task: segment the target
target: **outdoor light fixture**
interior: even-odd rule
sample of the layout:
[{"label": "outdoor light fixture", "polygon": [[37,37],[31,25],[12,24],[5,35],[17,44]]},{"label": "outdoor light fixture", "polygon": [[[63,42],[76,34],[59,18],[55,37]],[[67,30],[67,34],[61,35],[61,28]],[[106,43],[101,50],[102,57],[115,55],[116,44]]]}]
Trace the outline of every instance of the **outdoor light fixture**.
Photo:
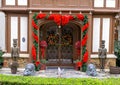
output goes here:
[{"label": "outdoor light fixture", "polygon": [[[120,13],[118,13],[115,17],[116,19],[120,21]],[[120,24],[120,23],[119,22],[119,24]]]},{"label": "outdoor light fixture", "polygon": [[79,13],[80,14],[82,14],[81,10]]},{"label": "outdoor light fixture", "polygon": [[116,14],[115,18],[118,19],[120,18],[119,14]]},{"label": "outdoor light fixture", "polygon": [[115,26],[117,30],[120,30],[120,14],[116,14],[115,19],[116,19],[115,22]]},{"label": "outdoor light fixture", "polygon": [[72,14],[71,10],[70,12],[69,10],[69,14]]},{"label": "outdoor light fixture", "polygon": [[62,11],[60,11],[59,14],[62,14]]},{"label": "outdoor light fixture", "polygon": [[29,13],[31,14],[32,12],[30,9]]},{"label": "outdoor light fixture", "polygon": [[38,12],[41,13],[42,13],[42,11]]},{"label": "outdoor light fixture", "polygon": [[49,14],[52,14],[52,12],[51,10]]},{"label": "outdoor light fixture", "polygon": [[92,15],[92,12],[90,10],[89,14]]}]

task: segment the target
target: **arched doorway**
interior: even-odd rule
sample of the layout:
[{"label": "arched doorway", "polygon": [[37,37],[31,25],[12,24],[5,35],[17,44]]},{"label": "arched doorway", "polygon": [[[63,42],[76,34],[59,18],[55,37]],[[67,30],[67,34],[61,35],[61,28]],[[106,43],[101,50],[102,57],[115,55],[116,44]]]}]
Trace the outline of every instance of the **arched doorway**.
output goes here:
[{"label": "arched doorway", "polygon": [[75,44],[75,42],[79,41],[80,39],[81,41],[81,31],[80,26],[74,23],[75,22],[70,22],[66,25],[61,27],[62,28],[58,28],[58,27],[55,22],[49,21],[51,22],[44,23],[40,25],[39,34],[39,36],[40,40],[44,40],[47,41],[48,46],[47,47],[45,55],[47,62],[48,60],[47,65],[62,66],[66,66],[73,65],[73,61],[77,59],[78,59],[78,57],[76,53]]}]

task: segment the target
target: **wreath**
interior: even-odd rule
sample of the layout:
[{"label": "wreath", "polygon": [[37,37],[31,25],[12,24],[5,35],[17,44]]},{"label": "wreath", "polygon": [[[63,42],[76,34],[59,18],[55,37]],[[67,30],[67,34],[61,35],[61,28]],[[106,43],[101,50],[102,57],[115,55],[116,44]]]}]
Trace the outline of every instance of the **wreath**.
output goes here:
[{"label": "wreath", "polygon": [[87,67],[87,64],[86,64],[88,60],[88,52],[86,48],[88,36],[88,33],[87,35],[89,25],[88,22],[88,17],[85,15],[81,14],[77,14],[76,16],[69,15],[53,14],[49,14],[49,15],[42,13],[38,13],[40,14],[35,13],[32,19],[32,25],[33,29],[32,27],[33,31],[32,34],[34,41],[33,39],[32,52],[33,61],[34,63],[38,62],[39,55],[38,54],[39,43],[38,34],[38,28],[39,30],[38,24],[38,20],[40,19],[53,20],[60,28],[61,24],[63,26],[69,23],[69,21],[73,20],[82,21],[83,23],[83,27],[81,28],[82,32],[82,39],[81,43],[82,53],[82,59],[80,60],[81,64],[82,70],[85,71]]}]

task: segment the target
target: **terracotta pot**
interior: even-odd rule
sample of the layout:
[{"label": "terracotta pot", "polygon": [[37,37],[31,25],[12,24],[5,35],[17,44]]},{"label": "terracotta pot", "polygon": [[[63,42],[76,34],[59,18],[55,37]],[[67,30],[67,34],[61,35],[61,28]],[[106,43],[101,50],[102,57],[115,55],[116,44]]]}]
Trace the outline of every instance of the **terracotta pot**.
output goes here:
[{"label": "terracotta pot", "polygon": [[80,70],[82,65],[82,63],[80,62],[76,62],[75,65],[75,70]]},{"label": "terracotta pot", "polygon": [[82,66],[82,62],[78,62],[76,63],[77,67],[81,67]]},{"label": "terracotta pot", "polygon": [[46,70],[46,65],[42,64],[41,65],[40,70]]}]

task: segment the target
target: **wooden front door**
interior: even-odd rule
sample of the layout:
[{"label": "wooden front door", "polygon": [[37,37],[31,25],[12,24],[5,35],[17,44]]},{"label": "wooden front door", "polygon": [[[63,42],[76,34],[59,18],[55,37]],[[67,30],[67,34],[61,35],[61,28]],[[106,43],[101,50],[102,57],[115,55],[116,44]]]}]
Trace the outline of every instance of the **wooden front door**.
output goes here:
[{"label": "wooden front door", "polygon": [[58,65],[56,66],[60,65],[58,66],[65,65],[72,65],[73,63],[73,61],[75,54],[74,50],[75,46],[74,48],[75,43],[78,39],[77,40],[78,36],[77,38],[76,35],[78,31],[75,31],[71,26],[67,25],[60,28],[57,27],[59,26],[53,25],[48,27],[45,29],[46,28],[41,28],[44,30],[39,31],[43,33],[42,35],[44,40],[46,40],[48,45],[46,51],[46,58],[48,62],[47,64],[50,65]]}]

